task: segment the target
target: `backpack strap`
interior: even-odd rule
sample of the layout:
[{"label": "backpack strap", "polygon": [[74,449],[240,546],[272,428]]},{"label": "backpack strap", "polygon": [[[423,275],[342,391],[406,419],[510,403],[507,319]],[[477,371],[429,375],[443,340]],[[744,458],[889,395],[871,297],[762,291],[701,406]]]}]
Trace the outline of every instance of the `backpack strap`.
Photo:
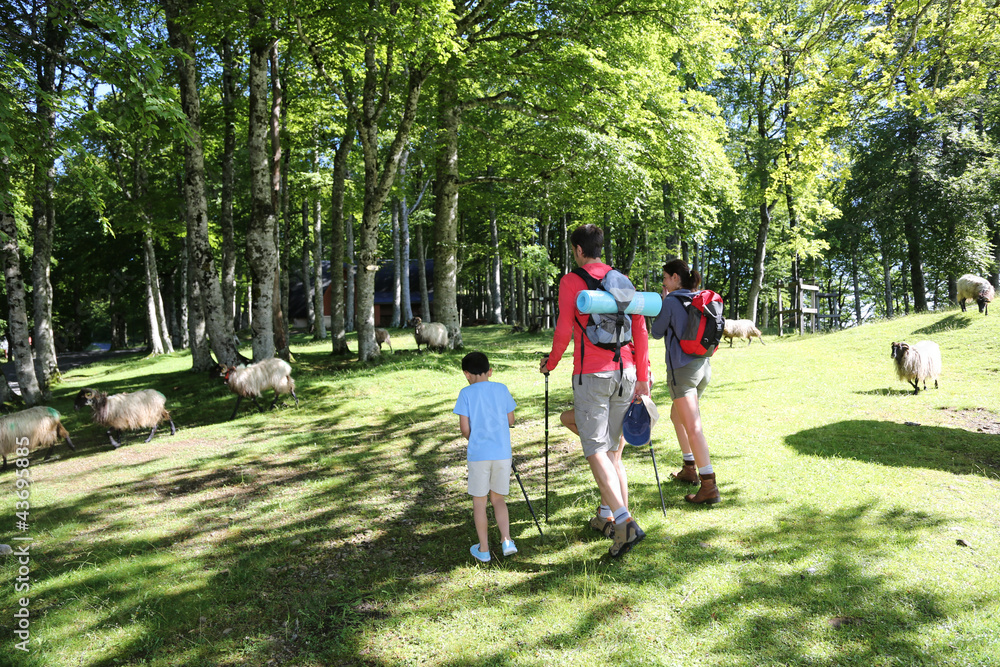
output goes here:
[{"label": "backpack strap", "polygon": [[[577,267],[570,272],[581,278],[585,283],[587,290],[601,290],[600,282],[591,276],[586,270],[581,267]],[[578,384],[582,386],[582,371],[586,341],[585,324],[581,324],[579,318],[575,316],[574,320],[580,328],[581,336],[580,344],[581,350],[581,373],[579,377]],[[585,315],[586,320],[590,319],[590,315]],[[583,315],[581,312],[576,314]]]},{"label": "backpack strap", "polygon": [[[671,319],[671,324],[667,331],[667,343],[668,347],[667,354],[667,365],[670,372],[672,385],[676,386],[676,380],[674,370],[670,362],[669,343],[669,338],[672,333],[678,344],[681,338],[680,334],[677,333],[675,323]],[[682,302],[686,313],[689,306],[690,306],[693,294],[677,294],[676,291],[667,294],[667,296],[673,296]]]}]

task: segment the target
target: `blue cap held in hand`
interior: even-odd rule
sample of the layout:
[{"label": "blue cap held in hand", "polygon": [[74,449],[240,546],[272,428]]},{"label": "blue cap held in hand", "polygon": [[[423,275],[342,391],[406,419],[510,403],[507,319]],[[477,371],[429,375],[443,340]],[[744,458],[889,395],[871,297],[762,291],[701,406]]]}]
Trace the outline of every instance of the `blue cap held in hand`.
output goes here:
[{"label": "blue cap held in hand", "polygon": [[650,415],[644,402],[642,400],[631,403],[625,414],[622,425],[622,432],[625,440],[628,444],[636,446],[642,446],[650,442],[652,425]]}]

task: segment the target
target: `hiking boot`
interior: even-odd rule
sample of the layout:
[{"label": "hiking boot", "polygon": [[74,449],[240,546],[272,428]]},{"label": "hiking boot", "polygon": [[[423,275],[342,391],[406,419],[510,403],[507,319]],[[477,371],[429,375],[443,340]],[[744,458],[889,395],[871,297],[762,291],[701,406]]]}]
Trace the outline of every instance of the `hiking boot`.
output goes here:
[{"label": "hiking boot", "polygon": [[711,505],[721,501],[720,494],[716,484],[716,476],[714,473],[700,476],[701,482],[701,486],[696,494],[689,494],[685,495],[685,500],[691,503]]},{"label": "hiking boot", "polygon": [[610,518],[606,519],[597,515],[591,518],[589,525],[591,529],[601,533],[608,538],[613,538],[615,529],[615,525],[614,520]]},{"label": "hiking boot", "polygon": [[634,519],[630,517],[622,526],[616,527],[613,543],[608,552],[612,558],[618,558],[626,554],[631,548],[645,537],[645,533]]},{"label": "hiking boot", "polygon": [[671,473],[671,478],[677,481],[684,482],[693,485],[697,485],[699,482],[699,477],[696,466],[692,461],[692,463],[684,462],[682,469],[676,473]]}]

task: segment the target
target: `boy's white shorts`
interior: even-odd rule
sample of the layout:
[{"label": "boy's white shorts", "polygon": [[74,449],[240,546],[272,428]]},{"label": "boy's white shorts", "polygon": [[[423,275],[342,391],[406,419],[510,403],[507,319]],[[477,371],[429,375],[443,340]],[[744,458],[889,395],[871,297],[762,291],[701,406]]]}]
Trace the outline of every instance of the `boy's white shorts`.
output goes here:
[{"label": "boy's white shorts", "polygon": [[511,467],[511,459],[500,460],[468,461],[468,494],[474,496],[487,496],[490,491],[505,496],[509,494]]}]

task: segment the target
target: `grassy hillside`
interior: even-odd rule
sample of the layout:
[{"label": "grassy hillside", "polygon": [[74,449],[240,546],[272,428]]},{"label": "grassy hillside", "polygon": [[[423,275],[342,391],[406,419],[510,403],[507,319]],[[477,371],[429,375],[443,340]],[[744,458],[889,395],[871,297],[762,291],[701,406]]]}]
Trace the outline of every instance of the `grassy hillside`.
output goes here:
[{"label": "grassy hillside", "polygon": [[[452,408],[465,379],[459,371],[460,352],[416,355],[412,337],[401,331],[380,364],[366,367],[328,355],[329,346],[301,339],[293,347],[300,406],[226,422],[235,400],[217,380],[191,374],[184,354],[87,367],[68,373],[54,400],[79,449],[47,463],[33,455],[30,530],[15,532],[14,471],[1,474],[0,542],[31,536],[31,653],[13,648],[16,560],[0,557],[0,661],[18,665],[595,665],[993,665],[1000,659],[1000,420],[998,319],[954,311],[896,319],[841,333],[779,339],[719,350],[701,409],[724,502],[711,509],[688,506],[681,497],[692,489],[668,481],[680,458],[668,419],[655,427],[654,441],[666,505],[664,518],[647,448],[626,451],[633,510],[649,537],[619,562],[605,559],[608,542],[585,526],[598,499],[584,458],[557,416],[572,403],[568,358],[550,377],[548,523],[544,522],[544,384],[535,353],[549,348],[547,336],[510,335],[507,326],[463,331],[468,349],[484,350],[518,402],[514,459],[547,535],[542,541],[514,481],[510,498],[512,531],[521,553],[478,566],[467,553],[476,536],[465,486],[464,446]],[[118,392],[153,386],[166,394],[179,431],[144,444],[137,433],[117,452],[71,401],[85,385]],[[892,340],[938,341],[945,361],[940,386],[915,396],[894,375],[889,353]],[[668,414],[662,342],[654,343],[654,400]]]}]

